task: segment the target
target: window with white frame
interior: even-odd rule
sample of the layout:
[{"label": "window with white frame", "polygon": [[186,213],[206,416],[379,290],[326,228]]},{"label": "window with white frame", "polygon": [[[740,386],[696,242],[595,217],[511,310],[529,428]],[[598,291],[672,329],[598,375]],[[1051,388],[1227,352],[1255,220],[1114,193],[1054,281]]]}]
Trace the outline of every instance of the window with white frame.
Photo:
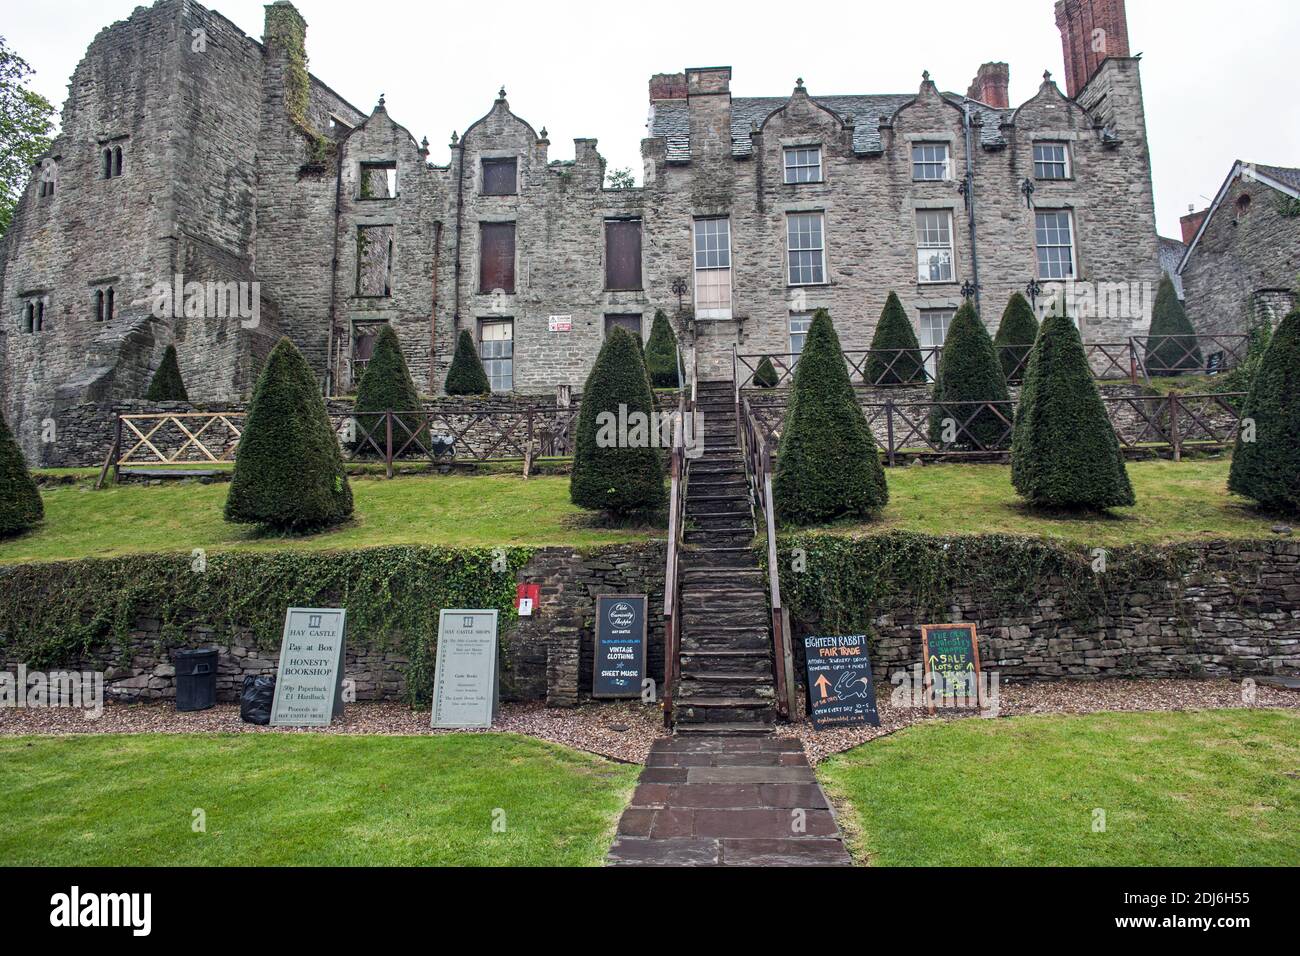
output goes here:
[{"label": "window with white frame", "polygon": [[789,322],[790,351],[796,361],[801,354],[812,320],[812,313],[791,313]]},{"label": "window with white frame", "polygon": [[1042,180],[1062,180],[1071,178],[1069,149],[1067,143],[1035,143],[1033,146],[1035,178]]},{"label": "window with white frame", "polygon": [[822,181],[821,147],[817,146],[788,147],[784,151],[784,180],[786,184],[815,183]]},{"label": "window with white frame", "polygon": [[480,321],[480,355],[492,392],[508,392],[513,390],[513,319],[493,319]]},{"label": "window with white frame", "polygon": [[936,377],[939,351],[944,345],[950,324],[955,314],[955,309],[947,308],[945,309],[925,309],[920,311],[920,344],[925,352],[925,365],[928,378],[932,380]]},{"label": "window with white frame", "polygon": [[945,143],[919,143],[912,146],[913,176],[914,181],[945,181],[950,179],[950,163],[949,146]]},{"label": "window with white frame", "polygon": [[954,281],[952,223],[952,213],[948,210],[920,210],[917,217],[918,283],[941,283]]},{"label": "window with white frame", "polygon": [[1075,259],[1072,214],[1069,210],[1036,211],[1036,242],[1039,279],[1056,280],[1075,278]]},{"label": "window with white frame", "polygon": [[825,269],[824,216],[821,212],[809,213],[789,213],[787,219],[788,280],[790,285],[824,284],[826,280]]},{"label": "window with white frame", "polygon": [[730,224],[728,218],[708,218],[694,220],[695,289],[696,318],[708,319],[730,319],[732,314],[731,279]]}]

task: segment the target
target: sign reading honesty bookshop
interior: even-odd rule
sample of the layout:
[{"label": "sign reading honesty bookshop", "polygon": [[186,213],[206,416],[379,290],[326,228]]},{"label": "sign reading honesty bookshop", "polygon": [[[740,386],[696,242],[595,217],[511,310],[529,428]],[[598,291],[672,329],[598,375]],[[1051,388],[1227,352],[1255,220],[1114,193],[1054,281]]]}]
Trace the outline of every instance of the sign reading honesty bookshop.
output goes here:
[{"label": "sign reading honesty bookshop", "polygon": [[645,677],[647,632],[647,595],[603,595],[597,597],[595,643],[593,670],[593,698],[635,698],[640,696]]},{"label": "sign reading honesty bookshop", "polygon": [[498,614],[496,610],[444,610],[440,613],[431,726],[437,728],[490,728],[497,710],[499,692],[497,662],[497,636]]},{"label": "sign reading honesty bookshop", "polygon": [[865,635],[809,637],[804,638],[805,646],[810,715],[815,729],[863,725],[880,726],[875,688]]},{"label": "sign reading honesty bookshop", "polygon": [[271,726],[328,726],[334,716],[343,713],[342,693],[346,611],[341,609],[308,609],[292,608],[287,611],[270,721]]},{"label": "sign reading honesty bookshop", "polygon": [[930,713],[934,714],[936,699],[942,706],[963,707],[980,706],[980,663],[976,624],[956,624],[952,625],[926,625],[922,627],[922,643],[926,693]]}]

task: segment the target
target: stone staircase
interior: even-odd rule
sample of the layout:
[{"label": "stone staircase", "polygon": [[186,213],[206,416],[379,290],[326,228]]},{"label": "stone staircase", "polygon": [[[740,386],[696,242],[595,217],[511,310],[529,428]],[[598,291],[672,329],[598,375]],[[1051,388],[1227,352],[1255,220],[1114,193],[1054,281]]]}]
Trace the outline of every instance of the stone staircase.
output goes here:
[{"label": "stone staircase", "polygon": [[732,381],[699,383],[696,405],[703,418],[704,455],[690,463],[681,572],[682,630],[679,683],[674,712],[678,734],[770,734],[776,715],[770,624],[765,579],[752,547],[756,527],[738,438]]}]

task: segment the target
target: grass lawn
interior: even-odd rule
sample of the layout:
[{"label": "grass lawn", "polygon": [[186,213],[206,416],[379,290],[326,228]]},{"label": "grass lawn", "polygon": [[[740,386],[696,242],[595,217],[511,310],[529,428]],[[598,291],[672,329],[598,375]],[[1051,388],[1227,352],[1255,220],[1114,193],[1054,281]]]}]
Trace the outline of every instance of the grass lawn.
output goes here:
[{"label": "grass lawn", "polygon": [[1109,514],[1082,517],[1045,515],[1026,508],[1010,484],[1010,466],[981,464],[944,464],[886,470],[891,499],[881,521],[863,525],[834,527],[838,533],[863,534],[886,530],[903,530],[934,534],[1008,533],[1039,536],[1089,544],[1095,547],[1233,537],[1271,538],[1275,520],[1256,511],[1248,500],[1228,493],[1226,486],[1231,459],[1226,456],[1215,459],[1188,459],[1178,463],[1161,460],[1128,463],[1128,470],[1137,498],[1137,507],[1115,509]]},{"label": "grass lawn", "polygon": [[[856,860],[886,866],[992,865],[1137,866],[1293,866],[1300,862],[1300,713],[1235,710],[1197,713],[1104,714],[1072,717],[1032,717],[987,721],[977,719],[913,727],[823,763],[818,772],[840,812]],[[1105,811],[1105,832],[1093,832],[1094,810]]]},{"label": "grass lawn", "polygon": [[551,477],[435,475],[352,479],[356,514],[351,522],[325,533],[299,537],[263,536],[253,527],[224,522],[223,511],[229,483],[169,482],[159,486],[129,483],[94,491],[86,484],[46,486],[42,491],[47,516],[41,528],[21,537],[0,542],[0,563],[114,556],[133,553],[235,548],[319,550],[417,544],[466,547],[567,545],[575,548],[642,538],[641,530],[593,528],[587,514],[570,503],[568,478]]},{"label": "grass lawn", "polygon": [[[602,861],[639,769],[523,737],[496,733],[425,737],[364,737],[274,734],[0,738],[0,865],[442,865],[491,866],[596,865]],[[194,810],[206,813],[206,832],[193,832]],[[504,811],[504,832],[492,830],[500,811]]]}]

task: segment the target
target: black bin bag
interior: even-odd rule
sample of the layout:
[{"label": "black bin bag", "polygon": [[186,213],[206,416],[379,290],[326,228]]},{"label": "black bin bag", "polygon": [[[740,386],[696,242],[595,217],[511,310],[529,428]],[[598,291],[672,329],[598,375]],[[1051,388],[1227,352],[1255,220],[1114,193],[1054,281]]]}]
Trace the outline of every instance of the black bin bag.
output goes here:
[{"label": "black bin bag", "polygon": [[259,725],[269,725],[272,710],[276,680],[275,676],[250,676],[244,676],[240,702],[240,716],[242,721]]}]

